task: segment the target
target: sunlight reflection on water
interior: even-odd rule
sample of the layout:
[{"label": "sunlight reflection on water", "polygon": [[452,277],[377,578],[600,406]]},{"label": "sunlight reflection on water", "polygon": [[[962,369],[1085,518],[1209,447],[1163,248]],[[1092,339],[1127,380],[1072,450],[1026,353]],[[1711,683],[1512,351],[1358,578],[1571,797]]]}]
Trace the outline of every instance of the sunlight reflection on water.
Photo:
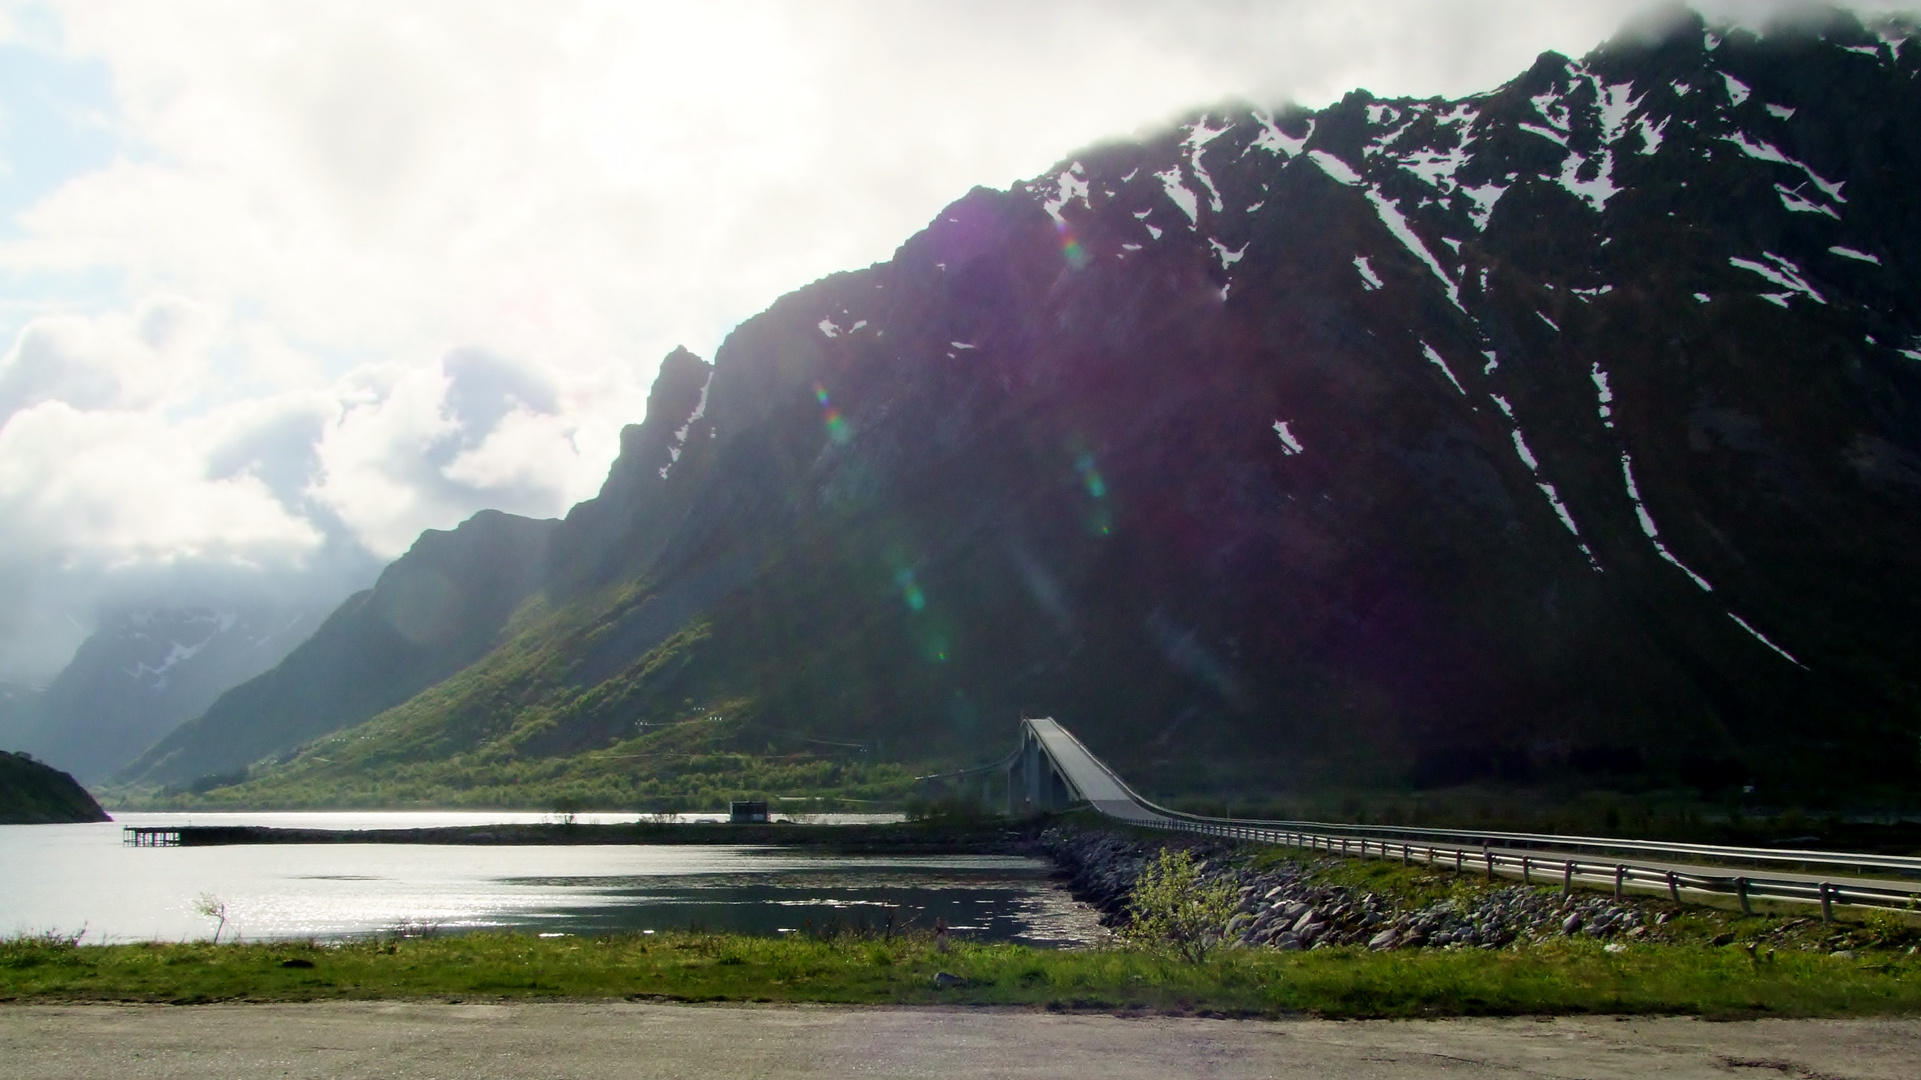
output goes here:
[{"label": "sunlight reflection on water", "polygon": [[[87,930],[86,942],[205,939],[217,924],[195,910],[195,899],[208,893],[227,903],[225,938],[341,938],[406,930],[533,929],[554,934],[697,928],[767,934],[855,924],[931,927],[937,917],[965,936],[1060,946],[1090,942],[1102,936],[1093,913],[1055,885],[1043,860],[1014,856],[847,856],[738,845],[592,846],[273,845],[194,848],[131,848],[121,845],[121,826],[185,823],[185,814],[123,814],[113,823],[0,827],[0,934]],[[191,815],[195,824],[249,824],[335,828],[398,828],[550,820],[546,814],[350,813]],[[581,815],[580,821],[633,821],[635,815]]]}]

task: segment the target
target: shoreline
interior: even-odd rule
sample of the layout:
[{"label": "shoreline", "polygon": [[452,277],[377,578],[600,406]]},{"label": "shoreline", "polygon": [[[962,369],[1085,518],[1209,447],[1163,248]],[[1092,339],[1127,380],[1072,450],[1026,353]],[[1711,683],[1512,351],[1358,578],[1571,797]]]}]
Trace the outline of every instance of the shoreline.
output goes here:
[{"label": "shoreline", "polygon": [[331,829],[266,826],[182,825],[148,830],[177,836],[177,841],[158,846],[200,847],[254,845],[408,844],[461,846],[730,845],[809,848],[844,853],[959,854],[1034,854],[1039,827],[1023,822],[980,824],[905,823],[824,825],[789,823],[639,823],[613,824],[502,824],[386,829]]}]

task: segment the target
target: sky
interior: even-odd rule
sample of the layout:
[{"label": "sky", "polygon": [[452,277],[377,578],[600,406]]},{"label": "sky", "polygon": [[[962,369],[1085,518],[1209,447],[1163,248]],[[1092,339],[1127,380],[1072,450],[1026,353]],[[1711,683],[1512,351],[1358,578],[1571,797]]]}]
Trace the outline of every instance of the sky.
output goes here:
[{"label": "sky", "polygon": [[[102,618],[131,607],[269,602],[330,607],[431,528],[449,528],[483,507],[551,517],[599,489],[624,424],[639,421],[658,360],[678,344],[710,358],[728,330],[784,293],[830,273],[879,261],[972,185],[1007,188],[1098,140],[1139,134],[1226,99],[1321,106],[1360,86],[1384,96],[1475,93],[1519,74],[1544,49],[1582,55],[1649,6],[1622,0],[1184,0],[507,2],[492,0],[0,3],[0,682],[44,683]],[[1786,5],[1722,0],[1700,10],[1758,26]]]}]

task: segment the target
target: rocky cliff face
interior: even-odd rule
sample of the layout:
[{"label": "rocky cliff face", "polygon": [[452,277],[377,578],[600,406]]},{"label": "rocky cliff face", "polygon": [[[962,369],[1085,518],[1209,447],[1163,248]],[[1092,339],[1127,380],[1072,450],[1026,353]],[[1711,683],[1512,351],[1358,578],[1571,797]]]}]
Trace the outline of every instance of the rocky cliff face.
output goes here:
[{"label": "rocky cliff face", "polygon": [[556,536],[549,588],[573,613],[470,668],[468,681],[367,734],[396,753],[576,754],[724,699],[747,729],[866,744],[915,761],[962,760],[999,747],[1018,709],[1057,715],[1096,751],[1151,790],[1540,779],[1841,791],[1915,784],[1921,699],[1912,659],[1921,639],[1921,197],[1921,49],[1905,25],[1837,17],[1762,37],[1684,22],[1656,36],[1626,35],[1578,61],[1549,53],[1509,85],[1459,101],[1350,97],[1323,111],[1218,108],[1147,141],[1095,146],[1015,190],[969,192],[886,263],[807,286],[734,331],[709,367],[677,353],[598,501],[578,507]]},{"label": "rocky cliff face", "polygon": [[39,762],[27,755],[0,750],[0,824],[50,824],[107,821],[111,819],[87,791],[70,775]]}]

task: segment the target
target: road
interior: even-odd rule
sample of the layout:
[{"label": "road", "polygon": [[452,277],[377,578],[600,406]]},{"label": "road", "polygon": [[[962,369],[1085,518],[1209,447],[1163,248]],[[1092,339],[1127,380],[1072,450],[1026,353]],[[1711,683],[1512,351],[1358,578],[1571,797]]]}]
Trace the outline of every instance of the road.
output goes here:
[{"label": "road", "polygon": [[466,1078],[565,1080],[699,1078],[703,1080],[983,1077],[1117,1080],[1311,1077],[1320,1080],[1529,1077],[1815,1080],[1908,1080],[1921,1073],[1921,1019],[1712,1023],[1686,1019],[1449,1020],[1404,1022],[1256,1021],[1066,1015],[1003,1009],[688,1006],[632,1003],[462,1004],[347,1002],[287,1005],[139,1006],[0,1006],[0,1078],[134,1080],[311,1077],[411,1080]]}]

